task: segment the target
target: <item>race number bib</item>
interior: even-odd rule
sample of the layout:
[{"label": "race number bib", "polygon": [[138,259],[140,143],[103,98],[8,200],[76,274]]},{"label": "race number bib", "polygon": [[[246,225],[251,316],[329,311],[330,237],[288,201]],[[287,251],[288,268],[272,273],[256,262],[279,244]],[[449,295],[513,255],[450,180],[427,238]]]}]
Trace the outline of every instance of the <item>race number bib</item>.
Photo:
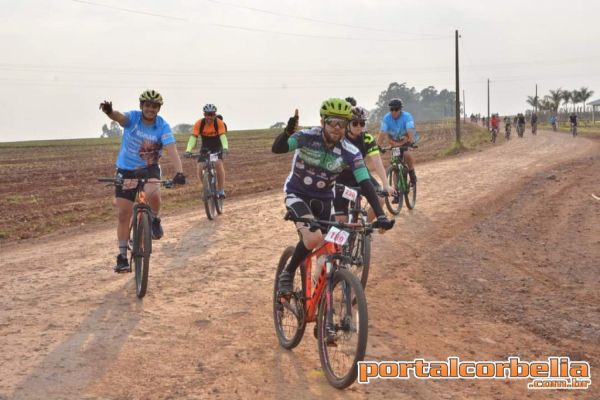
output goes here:
[{"label": "race number bib", "polygon": [[401,155],[401,151],[399,147],[396,147],[392,148],[392,155],[395,156],[399,157]]},{"label": "race number bib", "polygon": [[328,232],[325,238],[326,241],[339,245],[343,245],[347,242],[349,237],[349,233],[339,229],[335,227],[331,227]]},{"label": "race number bib", "polygon": [[211,162],[215,162],[218,161],[218,153],[211,153],[210,156],[210,160]]},{"label": "race number bib", "polygon": [[342,197],[353,202],[355,202],[357,198],[358,194],[356,190],[350,188],[345,186],[344,189],[344,193],[343,191]]}]

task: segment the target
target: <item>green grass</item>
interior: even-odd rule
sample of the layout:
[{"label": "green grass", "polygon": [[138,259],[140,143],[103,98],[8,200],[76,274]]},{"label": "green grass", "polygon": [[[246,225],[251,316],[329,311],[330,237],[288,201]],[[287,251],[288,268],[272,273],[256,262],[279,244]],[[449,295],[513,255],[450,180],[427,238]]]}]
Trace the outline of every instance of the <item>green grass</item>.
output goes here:
[{"label": "green grass", "polygon": [[455,141],[447,147],[443,149],[438,153],[438,157],[446,157],[458,154],[467,151],[474,150],[490,142],[490,133],[484,128],[472,124],[464,126],[462,133],[462,139],[461,144]]},{"label": "green grass", "polygon": [[33,204],[37,204],[40,200],[38,196],[34,195],[26,196],[15,194],[17,195],[9,195],[4,198],[4,201],[8,204],[12,204],[16,205],[26,203]]},{"label": "green grass", "polygon": [[[586,124],[582,125],[578,124],[577,131],[578,135],[586,137],[596,138],[600,138],[600,124],[594,125],[596,126]],[[562,124],[558,126],[558,131],[564,133],[571,134],[570,125],[564,125]],[[544,123],[545,124],[540,124],[539,129],[548,130],[552,130],[551,125]]]}]

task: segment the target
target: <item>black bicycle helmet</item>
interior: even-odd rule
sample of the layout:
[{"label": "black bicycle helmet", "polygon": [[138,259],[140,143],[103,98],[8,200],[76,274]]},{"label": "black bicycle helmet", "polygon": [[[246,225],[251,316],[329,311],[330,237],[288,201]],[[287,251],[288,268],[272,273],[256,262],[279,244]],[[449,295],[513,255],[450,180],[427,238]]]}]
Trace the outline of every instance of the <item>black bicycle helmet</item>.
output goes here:
[{"label": "black bicycle helmet", "polygon": [[388,105],[391,108],[401,108],[403,107],[403,103],[401,99],[397,98],[395,98],[389,101]]}]

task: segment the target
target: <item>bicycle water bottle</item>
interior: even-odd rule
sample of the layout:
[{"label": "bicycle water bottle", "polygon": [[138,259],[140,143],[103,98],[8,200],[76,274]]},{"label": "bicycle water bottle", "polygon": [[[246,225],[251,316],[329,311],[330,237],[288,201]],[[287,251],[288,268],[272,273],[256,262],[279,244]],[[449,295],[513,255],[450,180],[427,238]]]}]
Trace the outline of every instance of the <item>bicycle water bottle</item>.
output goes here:
[{"label": "bicycle water bottle", "polygon": [[316,261],[315,267],[313,268],[311,276],[312,282],[312,286],[315,287],[318,281],[321,274],[321,272],[326,260],[326,256],[324,255],[320,255]]}]

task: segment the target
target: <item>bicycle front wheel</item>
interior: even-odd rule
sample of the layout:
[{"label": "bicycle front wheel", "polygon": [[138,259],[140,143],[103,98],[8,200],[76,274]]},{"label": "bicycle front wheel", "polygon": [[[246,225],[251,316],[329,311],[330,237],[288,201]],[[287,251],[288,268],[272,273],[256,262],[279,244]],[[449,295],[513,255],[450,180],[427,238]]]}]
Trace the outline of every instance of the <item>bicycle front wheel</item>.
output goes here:
[{"label": "bicycle front wheel", "polygon": [[398,193],[397,197],[395,196],[389,196],[385,197],[385,201],[386,207],[390,213],[394,215],[398,215],[402,207],[402,203],[401,198],[399,198],[402,193],[402,189],[399,183],[399,172],[398,168],[392,165],[387,168],[386,173],[390,186],[394,188]]},{"label": "bicycle front wheel", "polygon": [[210,179],[206,170],[203,177],[203,194],[202,198],[204,203],[205,211],[208,219],[212,220],[216,217],[217,211],[216,212],[215,202],[213,199],[214,195],[211,189]]},{"label": "bicycle front wheel", "polygon": [[416,203],[417,189],[417,185],[415,181],[414,185],[410,185],[408,181],[408,172],[404,168],[403,172],[404,176],[404,182],[406,182],[406,189],[404,193],[404,198],[407,208],[411,210],[415,207]]},{"label": "bicycle front wheel", "polygon": [[273,311],[274,325],[278,340],[281,346],[286,349],[292,349],[299,344],[303,336],[306,325],[306,320],[304,316],[304,309],[303,294],[305,278],[305,268],[303,263],[296,269],[296,273],[294,277],[293,284],[294,291],[288,299],[281,298],[279,294],[279,276],[287,264],[296,249],[292,246],[288,246],[284,251],[280,258],[276,272],[275,277],[273,293]]},{"label": "bicycle front wheel", "polygon": [[336,388],[343,389],[351,385],[357,379],[357,362],[362,361],[366,351],[368,332],[368,319],[366,298],[360,282],[350,271],[343,269],[338,269],[333,276],[333,287],[331,296],[322,296],[317,322],[318,336],[318,343],[321,365],[330,384]]},{"label": "bicycle front wheel", "polygon": [[151,235],[150,216],[146,211],[139,214],[136,229],[134,230],[133,245],[133,254],[135,278],[136,290],[136,294],[138,298],[142,298],[145,296],[147,289],[151,248]]},{"label": "bicycle front wheel", "polygon": [[366,288],[366,284],[368,279],[370,261],[371,251],[371,236],[358,233],[353,233],[349,242],[347,249],[352,262],[349,268],[360,281],[363,288]]}]

